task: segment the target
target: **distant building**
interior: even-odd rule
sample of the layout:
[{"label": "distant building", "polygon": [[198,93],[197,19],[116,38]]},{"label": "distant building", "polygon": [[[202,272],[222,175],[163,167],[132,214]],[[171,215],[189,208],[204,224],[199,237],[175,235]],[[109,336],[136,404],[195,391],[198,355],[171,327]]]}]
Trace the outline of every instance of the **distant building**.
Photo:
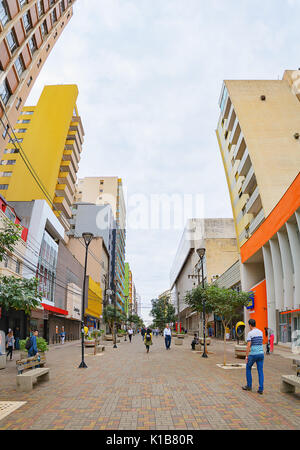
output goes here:
[{"label": "distant building", "polygon": [[[185,302],[185,294],[202,282],[202,272],[199,266],[199,257],[196,251],[199,248],[205,248],[206,252],[203,261],[204,282],[212,283],[218,275],[220,275],[238,259],[238,253],[235,234],[234,223],[232,219],[217,219],[189,219],[183,233],[170,273],[170,281],[171,301],[175,308],[177,316],[184,327],[190,332],[202,332],[202,327],[200,323],[200,315],[192,311]],[[209,320],[213,323],[214,319],[212,315]]]}]

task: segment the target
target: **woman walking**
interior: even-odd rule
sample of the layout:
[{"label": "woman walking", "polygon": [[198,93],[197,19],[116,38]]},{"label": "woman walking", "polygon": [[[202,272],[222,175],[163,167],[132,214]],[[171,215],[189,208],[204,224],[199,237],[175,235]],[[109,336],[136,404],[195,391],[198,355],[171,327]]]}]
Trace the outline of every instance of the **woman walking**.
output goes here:
[{"label": "woman walking", "polygon": [[152,345],[152,330],[149,328],[147,328],[147,329],[144,336],[144,342],[146,347],[147,353],[149,353],[150,345]]},{"label": "woman walking", "polygon": [[7,354],[7,358],[10,354],[10,360],[12,360],[13,353],[14,341],[13,331],[10,329],[6,337],[6,342]]}]

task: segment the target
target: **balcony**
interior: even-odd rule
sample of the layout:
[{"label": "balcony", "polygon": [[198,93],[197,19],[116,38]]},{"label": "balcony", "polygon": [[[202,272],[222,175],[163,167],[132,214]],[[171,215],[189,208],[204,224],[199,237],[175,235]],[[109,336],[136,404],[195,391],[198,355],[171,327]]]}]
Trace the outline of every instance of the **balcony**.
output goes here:
[{"label": "balcony", "polygon": [[79,150],[77,143],[74,138],[74,140],[66,140],[65,145],[65,150],[70,150],[74,152],[74,156],[78,164],[80,161],[80,155],[81,149]]},{"label": "balcony", "polygon": [[232,104],[229,112],[228,117],[228,118],[225,122],[224,130],[225,129],[227,131],[231,131],[233,127],[236,117],[233,105]]},{"label": "balcony", "polygon": [[256,183],[256,178],[254,172],[253,166],[252,165],[243,183],[242,188],[242,192],[245,193],[250,193],[252,189],[253,190],[254,190]]},{"label": "balcony", "polygon": [[74,200],[73,196],[68,188],[66,184],[57,184],[56,186],[55,195],[58,197],[64,197],[70,206],[71,204],[72,206]]},{"label": "balcony", "polygon": [[241,132],[241,129],[239,123],[238,118],[236,117],[232,130],[229,141],[229,144],[234,145],[236,145],[238,141],[239,136]]},{"label": "balcony", "polygon": [[244,152],[246,148],[246,144],[242,132],[241,132],[238,140],[236,144],[236,145],[233,157],[236,159],[237,159],[241,160]]},{"label": "balcony", "polygon": [[74,152],[71,150],[64,150],[63,157],[63,161],[71,161],[71,162],[73,166],[74,171],[77,172],[79,168],[78,164],[75,157]]},{"label": "balcony", "polygon": [[259,212],[251,222],[250,225],[249,230],[251,234],[253,234],[265,218],[263,209],[262,208]]},{"label": "balcony", "polygon": [[239,165],[238,170],[239,175],[247,176],[245,175],[248,173],[251,166],[251,162],[249,154],[247,147],[245,150],[242,158]]},{"label": "balcony", "polygon": [[67,217],[69,220],[72,216],[72,214],[70,206],[69,207],[68,203],[64,197],[55,197],[53,203],[57,210],[62,212],[66,218]]},{"label": "balcony", "polygon": [[246,212],[253,213],[251,214],[256,214],[261,210],[262,206],[261,199],[258,186],[256,188],[250,197],[247,203],[246,208]]},{"label": "balcony", "polygon": [[71,194],[74,194],[75,188],[75,184],[72,180],[70,175],[69,172],[65,171],[59,173],[58,180],[59,184],[66,184]]},{"label": "balcony", "polygon": [[74,170],[70,161],[61,161],[60,170],[62,172],[67,172],[69,173],[74,184],[76,183],[76,174]]},{"label": "balcony", "polygon": [[245,213],[247,214],[242,214],[242,216],[237,224],[237,230],[238,234],[242,233],[243,229],[247,229],[248,225],[250,224],[253,219],[253,215],[251,214],[249,214]]},{"label": "balcony", "polygon": [[240,197],[237,197],[234,202],[234,206],[237,213],[243,209],[249,198],[249,194],[244,194]]}]

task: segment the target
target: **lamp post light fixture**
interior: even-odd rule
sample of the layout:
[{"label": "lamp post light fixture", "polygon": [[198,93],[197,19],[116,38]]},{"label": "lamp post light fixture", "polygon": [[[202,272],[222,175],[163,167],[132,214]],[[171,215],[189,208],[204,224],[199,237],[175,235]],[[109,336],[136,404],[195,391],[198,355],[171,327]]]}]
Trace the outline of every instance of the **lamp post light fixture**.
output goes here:
[{"label": "lamp post light fixture", "polygon": [[82,233],[82,237],[83,237],[86,250],[85,253],[84,275],[83,283],[82,302],[82,311],[81,330],[82,346],[81,344],[82,350],[82,360],[79,366],[79,368],[85,368],[89,367],[85,364],[84,357],[84,318],[85,302],[86,280],[87,264],[88,252],[88,248],[92,240],[94,235],[91,233],[85,232],[87,233]]},{"label": "lamp post light fixture", "polygon": [[[205,358],[209,357],[208,356],[206,352],[206,332],[205,319],[206,321],[205,312],[205,303],[206,301],[204,297],[203,302],[203,337],[204,341],[203,343],[204,345],[202,357]],[[201,268],[202,284],[202,288],[204,288],[204,276],[203,261],[205,254],[205,248],[200,248],[196,250],[201,262]]]}]

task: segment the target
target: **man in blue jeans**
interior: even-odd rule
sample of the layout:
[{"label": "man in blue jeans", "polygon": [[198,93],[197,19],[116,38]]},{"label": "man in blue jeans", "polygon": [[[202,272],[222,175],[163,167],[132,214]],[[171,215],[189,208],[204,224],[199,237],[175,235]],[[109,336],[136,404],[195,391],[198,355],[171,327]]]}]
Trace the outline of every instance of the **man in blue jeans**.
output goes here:
[{"label": "man in blue jeans", "polygon": [[250,319],[248,322],[250,329],[250,331],[247,336],[246,362],[246,373],[247,385],[242,387],[243,390],[250,391],[252,390],[252,376],[251,372],[253,364],[256,363],[258,372],[259,384],[259,388],[257,392],[262,395],[263,394],[264,382],[263,365],[264,361],[263,338],[263,332],[256,327],[256,322],[254,319]]}]

